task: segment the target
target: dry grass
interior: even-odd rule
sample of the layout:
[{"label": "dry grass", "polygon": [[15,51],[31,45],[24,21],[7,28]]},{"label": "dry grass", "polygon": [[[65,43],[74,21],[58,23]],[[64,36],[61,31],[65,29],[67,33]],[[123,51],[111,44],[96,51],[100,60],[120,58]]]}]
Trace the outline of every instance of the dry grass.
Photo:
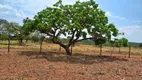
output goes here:
[{"label": "dry grass", "polygon": [[[83,53],[87,52],[94,53],[99,53],[100,49],[98,46],[86,45],[78,45],[80,46],[75,46],[73,49],[74,52],[85,52]],[[142,48],[138,48],[132,47],[131,49],[131,53],[134,54],[138,55],[142,55]],[[109,53],[113,52],[113,47],[103,46],[102,50],[104,51],[102,52],[108,52]],[[128,54],[129,52],[129,47],[121,47],[120,49],[120,53],[123,54]],[[119,48],[117,47],[115,47],[114,50],[115,53],[119,53]]]},{"label": "dry grass", "polygon": [[[87,53],[85,52],[90,53],[98,53],[99,55],[100,48],[98,46],[88,45],[77,44],[77,46],[76,44],[74,48],[73,46],[73,53]],[[25,46],[20,46],[18,45],[18,41],[13,41],[15,40],[11,41],[11,45],[10,48],[13,49],[21,49],[25,50],[23,49],[28,50],[39,50],[40,46],[39,43],[33,43],[29,42],[24,45]],[[59,45],[50,43],[45,43],[44,41],[42,49],[44,50],[53,51],[59,51],[60,46]],[[133,54],[142,55],[142,48],[138,48],[132,47],[131,49],[131,53]],[[111,53],[113,51],[113,47],[111,47],[103,46],[103,52]],[[0,41],[0,49],[7,49],[7,41]],[[127,47],[121,47],[121,54],[128,54],[129,50],[129,48]],[[114,50],[115,53],[119,53],[119,48],[115,47]],[[64,51],[63,47],[61,50]]]}]

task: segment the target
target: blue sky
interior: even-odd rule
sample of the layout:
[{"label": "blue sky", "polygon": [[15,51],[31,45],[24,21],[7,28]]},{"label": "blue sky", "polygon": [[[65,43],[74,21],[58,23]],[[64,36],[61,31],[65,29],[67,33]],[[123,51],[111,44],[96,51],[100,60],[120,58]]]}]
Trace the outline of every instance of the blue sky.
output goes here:
[{"label": "blue sky", "polygon": [[[96,1],[99,5],[100,8],[105,11],[107,16],[108,16],[109,20],[110,23],[114,23],[116,26],[120,31],[120,32],[124,32],[126,34],[123,36],[119,36],[119,38],[122,37],[126,37],[131,42],[142,42],[142,8],[141,10],[142,4],[142,0],[96,0]],[[16,22],[22,25],[22,22],[23,18],[28,17],[32,18],[35,14],[48,6],[50,6],[59,0],[0,0],[0,18],[7,19],[9,21]],[[71,4],[75,3],[76,0],[63,0],[63,3],[66,4]],[[79,0],[82,1],[88,1],[86,0]]]}]

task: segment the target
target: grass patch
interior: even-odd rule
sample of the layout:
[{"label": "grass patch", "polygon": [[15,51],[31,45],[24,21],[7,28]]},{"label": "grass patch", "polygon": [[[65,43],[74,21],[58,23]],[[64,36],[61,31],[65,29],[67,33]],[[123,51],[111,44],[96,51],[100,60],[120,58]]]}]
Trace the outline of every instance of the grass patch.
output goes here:
[{"label": "grass patch", "polygon": [[105,73],[103,72],[92,72],[92,75],[96,76],[97,75],[105,75]]}]

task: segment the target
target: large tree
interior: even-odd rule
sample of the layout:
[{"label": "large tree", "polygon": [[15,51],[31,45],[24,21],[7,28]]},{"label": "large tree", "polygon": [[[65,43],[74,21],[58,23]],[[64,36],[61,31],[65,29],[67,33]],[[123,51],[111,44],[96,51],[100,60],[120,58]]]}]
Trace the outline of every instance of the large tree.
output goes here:
[{"label": "large tree", "polygon": [[[48,7],[45,9],[37,13],[37,15],[35,15],[34,19],[25,24],[24,24],[26,28],[30,28],[28,30],[32,29],[31,30],[31,31],[35,30],[39,30],[41,33],[45,33],[46,34],[52,38],[53,43],[59,44],[62,48],[63,47],[68,55],[71,55],[70,48],[70,46],[80,41],[89,39],[91,40],[98,41],[98,39],[104,39],[104,38],[108,40],[111,39],[111,36],[117,36],[118,32],[118,31],[113,24],[108,24],[108,19],[106,15],[105,16],[105,12],[100,9],[94,0],[92,0],[84,2],[77,1],[75,4],[71,5],[64,5],[62,4],[62,0],[59,0],[56,4],[52,5],[55,7]],[[63,38],[67,38],[70,37],[68,42],[69,43],[65,44],[61,41],[61,35],[65,37]]]}]

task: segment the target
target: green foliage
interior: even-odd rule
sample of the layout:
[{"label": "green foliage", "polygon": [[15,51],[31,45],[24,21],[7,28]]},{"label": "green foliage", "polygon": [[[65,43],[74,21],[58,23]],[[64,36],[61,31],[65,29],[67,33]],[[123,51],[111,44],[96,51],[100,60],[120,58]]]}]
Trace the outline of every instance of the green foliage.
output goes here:
[{"label": "green foliage", "polygon": [[31,35],[30,40],[34,42],[38,42],[39,41],[39,37],[37,36],[32,36]]},{"label": "green foliage", "polygon": [[103,72],[92,72],[92,75],[96,76],[97,75],[105,75],[105,73]]},{"label": "green foliage", "polygon": [[20,31],[19,38],[29,40],[27,39],[31,39],[34,43],[35,42],[39,41],[39,35],[35,36],[37,35],[31,36],[30,36],[34,31],[35,33],[35,31],[34,27],[35,29],[34,24],[35,23],[34,20],[32,20],[27,17],[24,19],[23,18],[23,23],[24,23],[22,27],[21,27],[19,31]]},{"label": "green foliage", "polygon": [[[72,5],[64,5],[62,4],[62,0],[60,0],[52,6],[55,6],[53,7],[48,7],[45,9],[39,12],[35,16],[33,20],[24,20],[24,29],[25,29],[30,32],[37,30],[48,35],[52,40],[54,43],[58,44],[64,48],[68,48],[73,44],[80,41],[90,39],[90,40],[94,40],[96,44],[101,44],[105,43],[106,40],[110,40],[111,38],[111,36],[117,36],[118,32],[118,31],[113,24],[108,24],[108,19],[104,11],[99,8],[98,9],[98,4],[93,0],[88,1],[84,2],[76,1],[76,3]],[[65,36],[67,39],[67,36],[69,36],[67,44],[64,44],[61,40],[61,35]],[[92,37],[87,37],[87,35],[89,35]]]},{"label": "green foliage", "polygon": [[34,27],[35,29],[34,24],[35,23],[34,20],[32,20],[27,17],[27,18],[23,20],[24,25],[23,25],[21,29],[22,30],[22,34],[23,33],[26,35],[28,35],[32,32],[34,32]]},{"label": "green foliage", "polygon": [[19,23],[12,22],[8,22],[8,21],[4,19],[0,19],[0,34],[4,36],[6,35],[9,36],[13,35],[14,37],[17,33],[18,35],[18,29],[21,27],[17,24]]},{"label": "green foliage", "polygon": [[90,40],[85,40],[80,42],[82,43],[80,44],[91,45],[95,45],[94,41]]},{"label": "green foliage", "polygon": [[7,40],[8,38],[8,36],[4,34],[0,34],[0,40]]},{"label": "green foliage", "polygon": [[124,48],[125,47],[129,46],[128,45],[128,39],[124,38],[122,38]]},{"label": "green foliage", "polygon": [[102,45],[104,46],[113,46],[113,43],[107,41],[107,42]]},{"label": "green foliage", "polygon": [[30,34],[30,40],[34,42],[37,42],[44,39],[44,35],[43,37],[39,31],[36,31]]},{"label": "green foliage", "polygon": [[141,44],[140,42],[139,47],[142,47],[142,43]]},{"label": "green foliage", "polygon": [[98,45],[106,43],[106,38],[105,37],[101,37],[101,38],[95,40],[95,45]]},{"label": "green foliage", "polygon": [[128,45],[128,40],[125,38],[120,38],[122,39],[118,39],[118,40],[115,44],[115,46],[119,47],[124,46],[122,47],[127,47]]}]

